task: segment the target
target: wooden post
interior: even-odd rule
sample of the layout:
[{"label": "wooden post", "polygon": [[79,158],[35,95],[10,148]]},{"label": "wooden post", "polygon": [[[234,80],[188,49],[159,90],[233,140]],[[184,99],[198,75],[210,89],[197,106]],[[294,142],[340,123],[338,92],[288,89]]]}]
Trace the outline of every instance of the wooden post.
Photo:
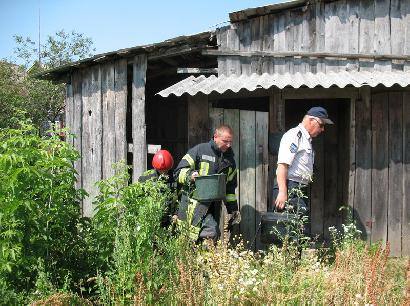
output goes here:
[{"label": "wooden post", "polygon": [[255,120],[255,112],[253,111],[240,110],[240,133],[239,137],[240,145],[240,191],[241,207],[240,209],[242,217],[241,226],[241,231],[245,244],[248,248],[253,247],[252,245],[255,238],[256,217],[255,210],[256,209],[255,204],[255,165],[256,161],[255,150],[255,131],[256,127]]},{"label": "wooden post", "polygon": [[112,62],[101,65],[101,82],[102,110],[103,138],[102,178],[105,179],[111,177],[114,173],[112,165],[115,163],[115,132],[116,128],[115,123],[115,110],[116,112],[115,103],[114,78],[114,64]]},{"label": "wooden post", "polygon": [[401,257],[401,240],[402,230],[403,188],[403,118],[403,92],[389,92],[388,129],[389,150],[388,159],[389,166],[388,177],[388,184],[389,188],[388,193],[388,212],[387,235],[390,246],[390,255]]},{"label": "wooden post", "polygon": [[386,115],[388,112],[388,93],[376,93],[372,95],[372,109],[371,113],[372,117],[372,173],[371,177],[372,191],[371,195],[372,201],[372,218],[374,222],[372,226],[371,243],[381,241],[385,245],[387,238],[388,188],[388,132],[388,119]]},{"label": "wooden post", "polygon": [[146,81],[147,59],[145,54],[134,56],[133,71],[132,94],[132,127],[133,149],[133,174],[132,178],[133,182],[137,181],[139,177],[147,168],[147,156],[146,133],[145,110],[145,87]]},{"label": "wooden post", "polygon": [[115,134],[115,158],[116,162],[124,161],[126,164],[127,160],[127,152],[126,129],[127,98],[127,59],[120,59],[115,62],[114,88],[115,92],[115,131],[113,131]]},{"label": "wooden post", "polygon": [[402,256],[410,256],[410,93],[405,91],[403,98],[403,190],[404,194],[403,199],[403,204],[402,229]]},{"label": "wooden post", "polygon": [[[282,132],[285,130],[285,103],[279,90],[275,89],[271,91],[269,99],[269,133],[273,133]],[[268,183],[268,210],[273,208],[272,190],[275,176],[277,160],[277,154],[269,153],[269,167],[268,174],[269,172]]]},{"label": "wooden post", "polygon": [[348,195],[347,200],[348,206],[354,209],[355,207],[354,199],[355,195],[355,184],[356,162],[356,117],[355,113],[356,107],[356,103],[360,103],[362,102],[357,100],[359,99],[357,96],[350,99],[350,116],[349,123],[350,121],[349,136],[349,168],[348,191]]},{"label": "wooden post", "polygon": [[256,112],[256,121],[255,136],[256,146],[255,150],[256,152],[255,156],[256,160],[255,181],[255,229],[256,236],[255,245],[256,250],[261,249],[263,246],[260,240],[260,229],[261,213],[265,212],[267,211],[268,197],[268,159],[268,132],[269,114],[265,112]]},{"label": "wooden post", "polygon": [[371,92],[370,87],[363,87],[360,91],[361,99],[356,102],[355,109],[355,120],[356,124],[355,133],[355,163],[356,161],[355,170],[354,205],[355,215],[360,223],[359,225],[363,236],[370,243],[373,222],[371,213],[372,205],[372,197],[371,199],[372,187],[371,181],[372,165],[371,157],[372,151],[371,114]]}]

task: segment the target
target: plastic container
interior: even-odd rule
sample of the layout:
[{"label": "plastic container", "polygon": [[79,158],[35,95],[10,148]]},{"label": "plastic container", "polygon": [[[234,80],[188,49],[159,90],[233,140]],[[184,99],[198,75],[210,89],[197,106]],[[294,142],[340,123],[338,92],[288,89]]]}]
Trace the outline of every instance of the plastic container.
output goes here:
[{"label": "plastic container", "polygon": [[213,175],[209,175],[199,176],[195,178],[195,190],[193,194],[193,198],[199,201],[208,201],[225,200],[226,194],[226,174],[215,174]]},{"label": "plastic container", "polygon": [[261,242],[266,244],[279,243],[282,241],[280,238],[288,234],[289,224],[295,221],[296,215],[291,213],[285,212],[266,212],[261,215]]}]

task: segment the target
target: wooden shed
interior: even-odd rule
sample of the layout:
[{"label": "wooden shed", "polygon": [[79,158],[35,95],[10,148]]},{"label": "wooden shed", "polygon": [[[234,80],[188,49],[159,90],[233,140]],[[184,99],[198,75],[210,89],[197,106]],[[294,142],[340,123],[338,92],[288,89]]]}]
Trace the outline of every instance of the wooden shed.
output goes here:
[{"label": "wooden shed", "polygon": [[410,0],[360,0],[314,1],[298,0],[230,13],[231,25],[217,30],[217,47],[213,50],[204,50],[203,54],[218,59],[218,76],[191,76],[161,91],[160,96],[191,96],[196,109],[194,117],[197,122],[224,122],[232,125],[235,131],[235,153],[240,170],[238,194],[243,218],[241,231],[246,240],[252,241],[257,234],[261,212],[271,209],[270,191],[276,166],[275,150],[268,150],[282,132],[296,125],[311,106],[321,105],[327,108],[336,125],[327,127],[324,135],[313,140],[316,154],[314,177],[310,190],[311,233],[323,239],[329,238],[329,226],[341,227],[343,216],[339,209],[343,204],[351,207],[365,238],[370,242],[389,242],[392,256],[410,255],[410,249],[410,47]]},{"label": "wooden shed", "polygon": [[[232,126],[235,132],[233,147],[239,169],[237,193],[243,218],[240,230],[250,247],[261,247],[258,236],[261,212],[272,209],[271,189],[276,167],[276,155],[272,147],[283,132],[296,125],[311,106],[321,105],[327,108],[335,125],[326,129],[325,134],[313,140],[316,156],[313,182],[310,188],[310,206],[311,232],[321,239],[329,239],[329,226],[341,227],[343,216],[339,210],[342,205],[350,205],[365,238],[371,243],[376,241],[389,242],[392,256],[410,255],[410,0],[350,0],[328,1],[297,0],[230,13],[230,26],[219,28],[216,32],[176,38],[162,43],[116,51],[51,71],[44,77],[67,82],[66,123],[78,137],[70,140],[81,153],[81,160],[75,165],[79,175],[78,186],[85,188],[92,195],[83,204],[84,214],[90,215],[92,211],[91,201],[96,192],[93,182],[112,175],[111,163],[126,158],[132,166],[134,179],[148,166],[147,144],[159,144],[173,152],[179,160],[190,146],[209,140],[213,127],[223,122]],[[177,73],[177,68],[187,68],[216,73],[188,76]]]},{"label": "wooden shed", "polygon": [[74,165],[78,174],[77,187],[85,189],[90,195],[82,202],[83,215],[92,217],[94,210],[92,202],[99,191],[95,183],[114,174],[113,164],[123,160],[132,167],[132,180],[135,181],[150,165],[153,154],[149,154],[150,145],[160,146],[171,151],[176,160],[181,159],[188,147],[188,98],[176,99],[164,99],[155,95],[159,90],[187,77],[182,73],[177,73],[178,67],[190,67],[215,70],[217,65],[216,58],[205,57],[200,52],[205,48],[216,45],[216,38],[212,32],[205,32],[194,35],[178,37],[156,44],[135,47],[102,54],[71,64],[47,71],[41,78],[67,83],[65,112],[66,125],[75,136],[67,138],[80,153],[81,157]]}]

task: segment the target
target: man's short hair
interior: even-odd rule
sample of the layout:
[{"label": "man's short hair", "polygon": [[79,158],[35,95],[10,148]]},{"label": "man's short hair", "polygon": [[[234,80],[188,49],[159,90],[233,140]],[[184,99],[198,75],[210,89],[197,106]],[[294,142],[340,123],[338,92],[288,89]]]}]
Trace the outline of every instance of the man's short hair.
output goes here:
[{"label": "man's short hair", "polygon": [[223,124],[219,126],[215,129],[214,135],[215,134],[219,135],[218,136],[222,135],[222,133],[227,132],[232,135],[233,135],[233,131],[231,127],[228,125]]}]

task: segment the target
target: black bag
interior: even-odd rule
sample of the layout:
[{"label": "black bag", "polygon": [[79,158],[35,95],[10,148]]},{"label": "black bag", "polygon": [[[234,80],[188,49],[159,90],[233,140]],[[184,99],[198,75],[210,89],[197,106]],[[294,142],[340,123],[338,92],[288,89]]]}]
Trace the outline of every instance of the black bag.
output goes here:
[{"label": "black bag", "polygon": [[292,223],[294,223],[297,218],[297,215],[286,211],[282,212],[275,212],[268,212],[262,213],[261,218],[261,230],[260,239],[262,243],[267,244],[276,244],[281,243],[283,239],[288,234],[288,229],[292,227]]}]

